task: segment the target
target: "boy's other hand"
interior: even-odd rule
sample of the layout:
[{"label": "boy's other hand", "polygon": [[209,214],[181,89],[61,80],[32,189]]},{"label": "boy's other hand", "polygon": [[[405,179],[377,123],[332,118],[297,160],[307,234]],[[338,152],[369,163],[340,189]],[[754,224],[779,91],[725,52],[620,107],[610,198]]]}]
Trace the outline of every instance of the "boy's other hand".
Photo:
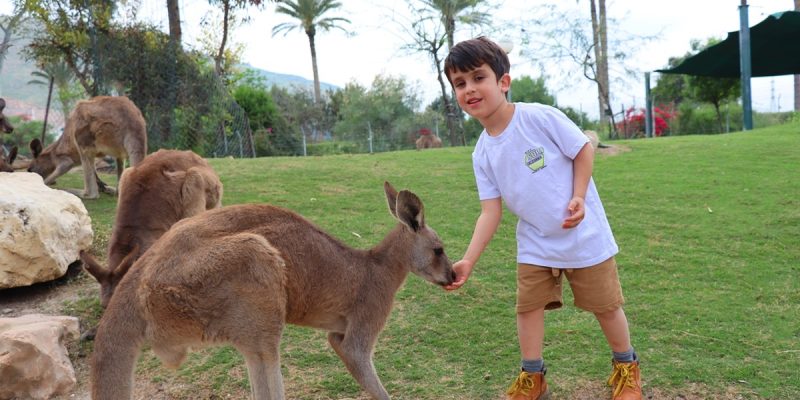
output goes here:
[{"label": "boy's other hand", "polygon": [[585,215],[584,203],[584,199],[580,197],[573,197],[570,201],[567,209],[569,216],[563,221],[562,228],[566,229],[570,229],[576,227],[583,219]]},{"label": "boy's other hand", "polygon": [[463,259],[453,264],[453,270],[456,275],[455,281],[451,284],[443,287],[444,289],[450,291],[458,289],[465,284],[471,274],[474,265],[471,261]]}]

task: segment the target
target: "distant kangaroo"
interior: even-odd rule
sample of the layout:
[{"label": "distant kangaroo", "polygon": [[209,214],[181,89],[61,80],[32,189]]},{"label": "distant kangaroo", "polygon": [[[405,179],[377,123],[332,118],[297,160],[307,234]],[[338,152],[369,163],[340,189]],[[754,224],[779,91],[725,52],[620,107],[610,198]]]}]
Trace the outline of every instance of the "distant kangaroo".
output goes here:
[{"label": "distant kangaroo", "polygon": [[121,177],[125,159],[129,159],[131,166],[136,166],[147,154],[147,138],[145,121],[140,110],[127,97],[98,96],[78,103],[67,119],[64,131],[58,140],[43,149],[40,139],[32,139],[30,146],[34,158],[27,171],[37,173],[43,177],[45,184],[51,184],[59,177],[67,172],[77,163],[81,164],[84,176],[84,188],[82,192],[74,191],[75,194],[87,199],[99,198],[99,185],[104,185],[97,176],[95,165],[95,158],[107,155],[115,157],[117,166],[117,179]]},{"label": "distant kangaroo", "polygon": [[[221,206],[223,187],[219,178],[209,163],[194,152],[162,149],[147,156],[139,165],[125,170],[119,182],[119,196],[112,234],[108,246],[108,269],[100,266],[88,252],[81,251],[80,256],[85,268],[101,285],[101,306],[106,307],[116,286],[128,270],[119,266],[129,266],[136,260],[164,233],[177,221],[200,213],[206,210]],[[123,258],[131,256],[131,262],[123,263]]]},{"label": "distant kangaroo", "polygon": [[329,343],[361,386],[375,399],[388,400],[389,396],[377,376],[372,359],[374,345],[390,313],[395,294],[410,271],[434,283],[445,286],[453,282],[454,273],[438,236],[425,222],[422,203],[416,195],[406,190],[398,192],[387,182],[384,187],[390,211],[400,222],[378,245],[366,251],[350,248],[296,213],[272,205],[236,205],[208,211],[178,222],[137,261],[119,284],[99,324],[91,366],[92,398],[96,400],[132,399],[134,367],[141,347],[147,342],[167,367],[178,367],[185,358],[189,347],[205,343],[231,343],[246,359],[253,400],[284,399],[279,350],[280,339],[285,322],[327,330]]},{"label": "distant kangaroo", "polygon": [[0,133],[9,133],[13,132],[14,128],[10,123],[3,113],[6,103],[4,99],[0,97]]}]

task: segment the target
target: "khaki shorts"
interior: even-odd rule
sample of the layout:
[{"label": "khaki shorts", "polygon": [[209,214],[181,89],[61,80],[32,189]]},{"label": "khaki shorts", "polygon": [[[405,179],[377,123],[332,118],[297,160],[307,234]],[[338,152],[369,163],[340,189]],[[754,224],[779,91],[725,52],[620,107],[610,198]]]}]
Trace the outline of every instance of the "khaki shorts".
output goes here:
[{"label": "khaki shorts", "polygon": [[617,265],[613,256],[606,261],[591,267],[572,269],[560,269],[524,264],[518,264],[517,277],[517,313],[532,311],[543,307],[547,310],[556,309],[562,307],[562,277],[566,275],[574,296],[574,306],[596,314],[615,310],[623,305],[624,300],[617,272]]}]

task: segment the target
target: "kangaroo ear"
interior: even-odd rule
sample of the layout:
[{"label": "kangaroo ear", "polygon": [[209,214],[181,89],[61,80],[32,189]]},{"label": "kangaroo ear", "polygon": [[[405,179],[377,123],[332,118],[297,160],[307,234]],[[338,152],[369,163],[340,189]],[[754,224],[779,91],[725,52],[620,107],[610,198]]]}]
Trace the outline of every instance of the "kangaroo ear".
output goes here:
[{"label": "kangaroo ear", "polygon": [[420,199],[413,193],[407,190],[403,190],[398,193],[396,206],[397,214],[397,218],[416,232],[425,226],[424,217],[424,207]]},{"label": "kangaroo ear", "polygon": [[393,186],[388,182],[384,181],[384,188],[390,212],[395,218],[399,218],[397,214],[397,192]]},{"label": "kangaroo ear", "polygon": [[183,207],[183,212],[182,214],[184,218],[198,214],[206,210],[205,181],[197,168],[193,167],[186,171],[181,189],[181,203]]},{"label": "kangaroo ear", "polygon": [[17,146],[13,146],[11,150],[10,151],[8,158],[8,163],[10,167],[12,165],[15,160],[17,156],[18,148]]},{"label": "kangaroo ear", "polygon": [[33,158],[36,158],[41,154],[42,150],[42,144],[41,142],[37,137],[30,142],[29,146],[32,152]]},{"label": "kangaroo ear", "polygon": [[122,278],[128,271],[136,259],[139,252],[139,246],[140,245],[136,244],[128,255],[126,255],[116,268],[112,271],[111,276],[112,283],[115,284],[119,282]]},{"label": "kangaroo ear", "polygon": [[204,183],[205,205],[205,209],[211,209],[223,206],[222,205],[223,185],[217,174],[212,169],[206,168],[197,168],[198,172],[203,178]]},{"label": "kangaroo ear", "polygon": [[84,269],[96,279],[100,283],[107,281],[109,275],[108,271],[97,263],[91,255],[83,250],[81,250],[79,254],[80,258],[83,263]]}]

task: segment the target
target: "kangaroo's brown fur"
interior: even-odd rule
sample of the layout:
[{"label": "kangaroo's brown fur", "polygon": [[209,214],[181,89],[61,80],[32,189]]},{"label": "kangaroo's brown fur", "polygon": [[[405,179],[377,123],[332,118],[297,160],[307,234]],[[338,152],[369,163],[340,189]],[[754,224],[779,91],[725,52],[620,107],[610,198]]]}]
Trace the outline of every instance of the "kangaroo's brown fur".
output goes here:
[{"label": "kangaroo's brown fur", "polygon": [[[177,221],[200,213],[206,210],[221,206],[223,187],[219,177],[207,161],[192,151],[162,150],[146,156],[139,165],[125,170],[120,180],[118,201],[115,222],[108,248],[108,268],[101,267],[88,252],[81,251],[80,255],[86,269],[101,285],[101,305],[105,308],[115,288],[131,264],[135,261],[164,233]],[[123,258],[130,256],[129,262],[123,263]]]},{"label": "kangaroo's brown fur", "polygon": [[13,163],[16,159],[18,148],[17,146],[13,146],[7,156],[4,153],[4,149],[0,145],[0,172],[14,172]]},{"label": "kangaroo's brown fur", "polygon": [[40,174],[48,185],[53,183],[55,179],[69,171],[77,162],[82,165],[84,177],[84,191],[75,193],[84,198],[91,199],[99,197],[98,180],[95,165],[95,158],[109,155],[116,159],[118,180],[121,176],[125,159],[129,160],[131,166],[135,166],[145,158],[147,150],[147,138],[145,121],[140,111],[131,100],[125,97],[98,96],[78,103],[67,119],[64,131],[58,140],[43,149],[41,143],[37,138],[31,141],[30,146],[34,157],[27,171]]},{"label": "kangaroo's brown fur", "polygon": [[10,123],[3,113],[6,103],[4,99],[0,97],[0,133],[9,133],[13,132],[14,128]]},{"label": "kangaroo's brown fur", "polygon": [[422,202],[410,191],[398,192],[386,182],[385,189],[390,211],[400,222],[378,245],[366,251],[350,248],[296,213],[272,205],[236,205],[213,210],[179,221],[138,260],[119,284],[99,324],[92,361],[91,375],[93,399],[115,400],[132,398],[134,365],[142,345],[147,342],[166,366],[177,367],[184,359],[189,347],[205,343],[230,343],[243,354],[247,365],[253,399],[262,400],[284,399],[279,352],[279,343],[285,322],[327,330],[329,343],[361,386],[375,399],[390,399],[376,373],[372,360],[373,348],[391,310],[394,296],[410,271],[436,284],[447,285],[454,281],[454,272],[437,235],[425,222]]},{"label": "kangaroo's brown fur", "polygon": [[418,138],[415,143],[418,150],[429,148],[438,148],[442,147],[442,142],[440,138],[432,133],[423,135]]}]

